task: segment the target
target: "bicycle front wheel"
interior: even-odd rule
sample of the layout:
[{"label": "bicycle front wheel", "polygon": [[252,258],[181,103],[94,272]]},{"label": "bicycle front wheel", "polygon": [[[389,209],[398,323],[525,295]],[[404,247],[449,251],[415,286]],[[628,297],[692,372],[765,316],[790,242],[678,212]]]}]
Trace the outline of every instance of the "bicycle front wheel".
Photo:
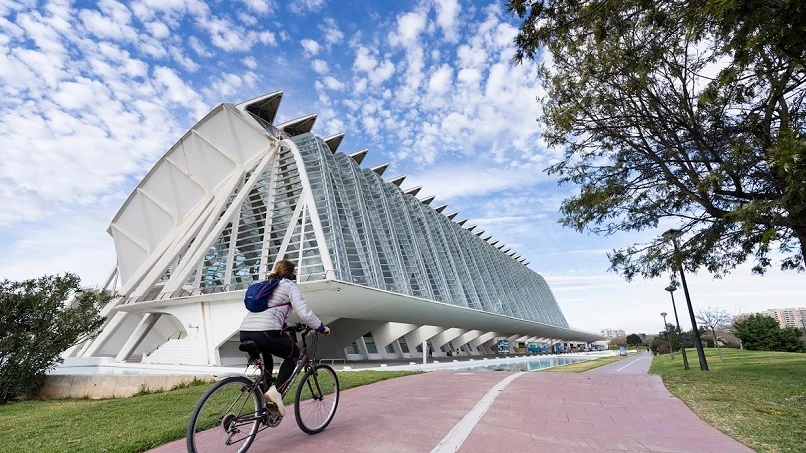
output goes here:
[{"label": "bicycle front wheel", "polygon": [[324,430],[332,420],[337,408],[339,399],[339,383],[335,371],[327,365],[318,365],[313,369],[309,370],[303,377],[297,388],[295,402],[295,414],[298,425],[303,432],[311,435],[316,434]]},{"label": "bicycle front wheel", "polygon": [[187,448],[189,453],[211,453],[215,452],[242,453],[246,452],[258,432],[262,408],[262,397],[253,381],[244,376],[235,376],[225,378],[211,387],[201,398],[191,414],[187,430]]}]

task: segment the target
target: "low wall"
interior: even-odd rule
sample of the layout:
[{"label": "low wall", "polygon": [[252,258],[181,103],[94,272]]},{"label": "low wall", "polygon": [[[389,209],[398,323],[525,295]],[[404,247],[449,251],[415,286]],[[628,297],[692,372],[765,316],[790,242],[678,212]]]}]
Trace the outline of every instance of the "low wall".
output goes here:
[{"label": "low wall", "polygon": [[139,392],[143,386],[152,391],[159,390],[169,390],[176,385],[192,381],[194,377],[204,380],[212,380],[214,376],[208,375],[74,375],[47,375],[44,384],[34,394],[34,398],[52,399],[75,398],[86,398],[95,399],[129,397]]}]

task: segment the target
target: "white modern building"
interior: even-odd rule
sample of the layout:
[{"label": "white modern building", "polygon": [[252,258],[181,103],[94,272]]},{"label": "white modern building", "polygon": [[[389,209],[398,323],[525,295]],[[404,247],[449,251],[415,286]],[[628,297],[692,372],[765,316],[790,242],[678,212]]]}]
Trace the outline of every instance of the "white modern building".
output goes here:
[{"label": "white modern building", "polygon": [[493,354],[499,341],[506,338],[512,350],[535,343],[567,349],[601,339],[601,335],[570,329],[544,278],[527,267],[527,261],[491,235],[445,211],[446,205],[431,207],[434,196],[417,198],[420,188],[400,189],[405,176],[383,180],[386,165],[366,169],[360,166],[367,149],[347,154],[338,151],[343,134],[320,138],[311,133],[316,114],[274,125],[283,92],[275,92],[237,105],[221,104],[190,129],[153,167],[119,210],[108,230],[115,243],[118,261],[105,286],[120,295],[103,309],[108,320],[100,336],[67,352],[69,357],[111,357],[118,361],[204,365],[244,364],[243,354],[237,350],[239,325],[244,315],[243,296],[248,285],[264,278],[276,261],[290,258],[298,263],[298,282],[309,305],[334,331],[320,342],[318,358],[373,359],[421,357],[423,341],[439,356],[451,351],[462,355]]}]

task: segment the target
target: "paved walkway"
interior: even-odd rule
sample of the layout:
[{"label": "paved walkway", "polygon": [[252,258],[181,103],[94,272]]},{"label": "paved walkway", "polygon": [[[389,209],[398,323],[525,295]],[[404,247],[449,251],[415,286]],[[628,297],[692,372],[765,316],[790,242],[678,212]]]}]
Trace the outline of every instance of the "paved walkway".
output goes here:
[{"label": "paved walkway", "polygon": [[[643,354],[581,374],[440,371],[395,379],[344,391],[334,420],[324,432],[314,436],[308,436],[299,430],[291,413],[277,428],[261,432],[249,451],[257,453],[326,451],[331,452],[373,452],[390,453],[446,451],[473,452],[505,451],[514,452],[578,452],[615,451],[724,453],[752,451],[717,431],[696,417],[685,405],[666,390],[659,377],[646,374],[653,357]],[[186,451],[183,440],[164,445],[152,451],[165,453]],[[500,392],[491,389],[507,384]]]}]

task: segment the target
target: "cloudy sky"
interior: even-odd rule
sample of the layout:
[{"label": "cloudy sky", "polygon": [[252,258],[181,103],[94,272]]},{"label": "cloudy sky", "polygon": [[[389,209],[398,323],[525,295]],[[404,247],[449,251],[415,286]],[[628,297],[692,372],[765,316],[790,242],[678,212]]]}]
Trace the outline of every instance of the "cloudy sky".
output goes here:
[{"label": "cloudy sky", "polygon": [[[530,267],[547,278],[571,326],[594,331],[607,327],[651,333],[663,328],[659,312],[671,310],[665,280],[626,282],[608,271],[607,251],[656,236],[662,230],[603,238],[567,230],[557,223],[559,202],[576,188],[560,186],[542,171],[560,154],[545,147],[536,118],[542,113],[535,99],[541,95],[533,64],[511,64],[517,21],[505,12],[502,1],[433,0],[385,2],[366,0],[250,0],[206,3],[194,0],[141,0],[125,3],[109,0],[94,2],[0,0],[0,256],[0,278],[21,279],[65,271],[77,272],[88,286],[100,283],[115,265],[113,242],[105,231],[115,212],[146,172],[189,127],[220,102],[238,102],[281,88],[285,93],[278,122],[317,112],[316,134],[347,132],[341,151],[370,148],[365,167],[390,162],[386,176],[409,175],[403,187],[423,185],[422,195],[437,195],[434,205],[446,203],[531,261]],[[746,267],[720,281],[703,274],[689,276],[692,299],[696,307],[719,306],[733,312],[806,305],[805,276],[772,271],[765,277],[752,276]]]}]

